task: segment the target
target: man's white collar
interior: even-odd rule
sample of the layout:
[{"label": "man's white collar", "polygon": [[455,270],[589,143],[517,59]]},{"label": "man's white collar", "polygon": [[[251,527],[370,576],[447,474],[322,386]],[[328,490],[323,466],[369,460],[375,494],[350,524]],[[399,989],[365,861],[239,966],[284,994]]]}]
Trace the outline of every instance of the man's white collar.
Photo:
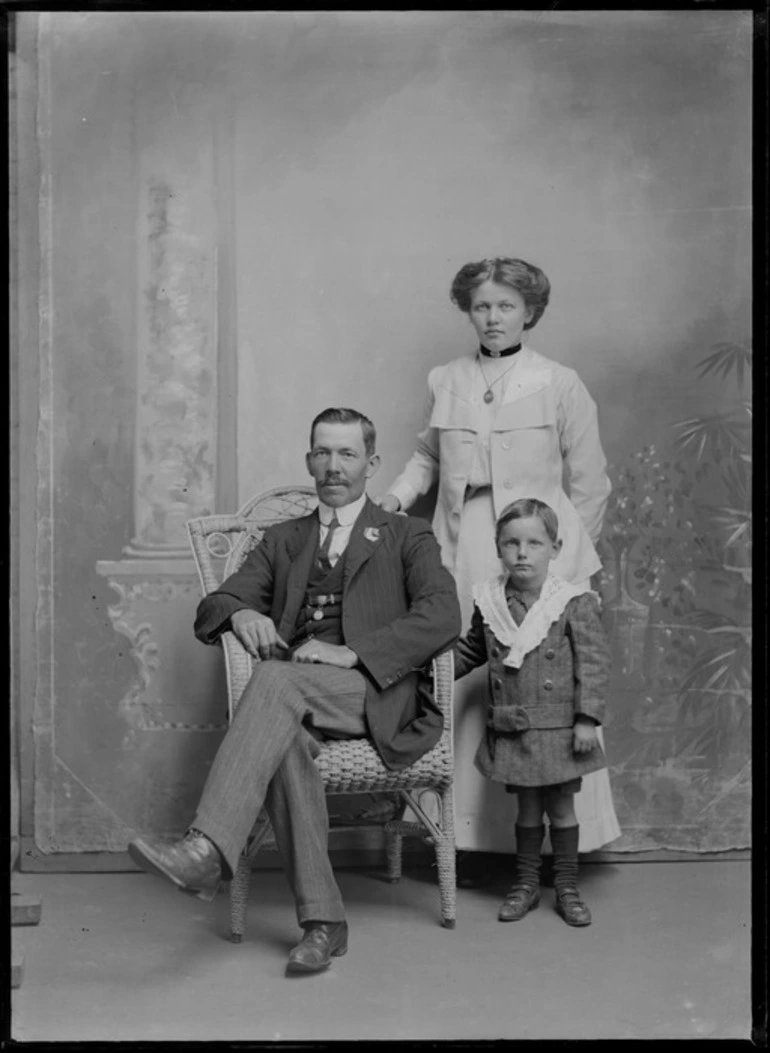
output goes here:
[{"label": "man's white collar", "polygon": [[334,508],[325,504],[319,500],[318,509],[320,521],[324,526],[328,526],[334,513],[336,513],[338,522],[341,526],[349,526],[353,524],[364,507],[366,500],[365,492],[360,498],[349,504],[340,507]]},{"label": "man's white collar", "polygon": [[539,597],[518,626],[510,614],[505,593],[508,574],[502,574],[473,586],[473,597],[487,626],[500,643],[509,648],[509,652],[503,659],[503,665],[519,669],[525,656],[539,645],[547,635],[551,625],[558,619],[568,603],[573,597],[592,591],[587,585],[574,585],[550,573],[544,583]]}]

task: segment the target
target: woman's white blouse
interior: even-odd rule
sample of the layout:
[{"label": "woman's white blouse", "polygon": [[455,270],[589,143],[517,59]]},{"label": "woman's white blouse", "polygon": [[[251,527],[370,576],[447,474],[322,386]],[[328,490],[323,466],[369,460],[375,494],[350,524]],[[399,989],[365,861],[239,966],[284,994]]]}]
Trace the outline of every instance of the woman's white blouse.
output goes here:
[{"label": "woman's white blouse", "polygon": [[[492,434],[506,430],[500,423],[501,416],[516,418],[517,410],[513,405],[550,386],[555,408],[555,421],[562,464],[565,469],[570,501],[592,543],[598,539],[610,490],[605,458],[599,436],[596,404],[575,371],[552,361],[526,346],[515,356],[517,361],[503,380],[491,386],[496,398],[489,405],[482,399],[488,384],[508,369],[509,359],[484,360],[485,380],[481,373],[476,352],[431,370],[424,431],[419,434],[414,454],[397,480],[388,489],[406,509],[441,476],[447,486],[447,466],[440,466],[441,427],[436,426],[436,392],[453,404],[452,416],[461,419],[460,429],[474,448],[464,485],[474,487],[494,483],[490,448]],[[537,466],[531,464],[510,466],[513,473],[523,470],[528,477],[538,473]],[[552,475],[556,466],[550,463],[541,465],[543,475]],[[521,405],[524,416],[529,400]],[[459,476],[453,477],[455,484],[462,484]]]}]

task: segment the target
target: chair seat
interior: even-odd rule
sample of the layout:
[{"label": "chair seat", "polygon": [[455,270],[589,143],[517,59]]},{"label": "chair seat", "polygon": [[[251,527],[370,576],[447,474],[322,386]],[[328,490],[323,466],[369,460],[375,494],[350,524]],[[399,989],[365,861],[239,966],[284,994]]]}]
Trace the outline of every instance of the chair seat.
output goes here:
[{"label": "chair seat", "polygon": [[320,754],[314,761],[322,776],[326,790],[330,793],[350,793],[431,788],[442,790],[451,784],[453,775],[452,756],[445,739],[440,740],[438,744],[408,768],[401,771],[390,771],[385,765],[368,739],[323,743]]}]

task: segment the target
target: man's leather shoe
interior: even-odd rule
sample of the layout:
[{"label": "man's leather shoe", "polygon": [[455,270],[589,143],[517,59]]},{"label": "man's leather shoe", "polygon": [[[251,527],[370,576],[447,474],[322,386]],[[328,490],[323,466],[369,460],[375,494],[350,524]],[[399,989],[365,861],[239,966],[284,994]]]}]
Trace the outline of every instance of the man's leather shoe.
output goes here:
[{"label": "man's leather shoe", "polygon": [[498,912],[498,920],[505,922],[521,920],[529,911],[536,908],[540,900],[540,888],[535,886],[516,884],[508,892]]},{"label": "man's leather shoe", "polygon": [[145,870],[166,878],[185,891],[205,901],[213,900],[223,878],[220,854],[215,845],[204,835],[190,830],[182,840],[169,844],[159,839],[137,839],[129,844],[128,851],[132,861]]},{"label": "man's leather shoe", "polygon": [[569,926],[581,927],[590,925],[592,920],[590,911],[580,897],[578,890],[574,887],[567,887],[556,890],[554,907],[556,911]]},{"label": "man's leather shoe", "polygon": [[347,952],[348,936],[347,921],[334,923],[324,922],[308,922],[303,926],[305,933],[301,941],[290,952],[286,970],[287,974],[315,973],[328,967],[333,956],[341,956]]}]

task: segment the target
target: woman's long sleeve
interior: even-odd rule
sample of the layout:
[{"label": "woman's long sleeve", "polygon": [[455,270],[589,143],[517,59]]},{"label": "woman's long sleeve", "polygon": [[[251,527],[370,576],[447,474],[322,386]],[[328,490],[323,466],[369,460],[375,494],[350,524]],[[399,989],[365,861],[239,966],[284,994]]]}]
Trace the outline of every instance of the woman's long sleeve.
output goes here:
[{"label": "woman's long sleeve", "polygon": [[559,423],[561,447],[567,474],[570,499],[578,513],[591,540],[595,544],[600,537],[611,486],[606,470],[607,464],[600,439],[596,404],[575,371],[564,371],[564,380],[560,385],[559,397],[560,415]]},{"label": "woman's long sleeve", "polygon": [[398,498],[402,510],[409,508],[419,496],[427,492],[438,478],[439,470],[439,438],[438,429],[431,427],[429,423],[433,412],[434,397],[429,377],[428,396],[426,400],[424,415],[426,426],[418,435],[415,451],[402,472],[392,485],[387,488],[387,492]]}]

